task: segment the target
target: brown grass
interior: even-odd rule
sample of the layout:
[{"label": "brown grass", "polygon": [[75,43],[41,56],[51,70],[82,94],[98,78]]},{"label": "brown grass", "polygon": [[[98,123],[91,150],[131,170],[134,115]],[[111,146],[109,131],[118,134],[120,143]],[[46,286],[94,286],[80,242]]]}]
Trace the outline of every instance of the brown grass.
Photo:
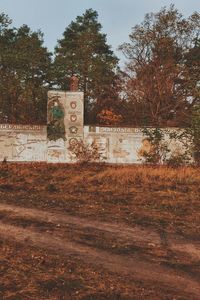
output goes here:
[{"label": "brown grass", "polygon": [[[49,165],[41,163],[31,164],[9,164],[0,166],[0,201],[4,203],[13,204],[25,207],[36,207],[44,210],[65,212],[90,219],[105,220],[109,222],[119,222],[151,228],[160,234],[171,233],[176,233],[192,240],[199,240],[200,224],[200,173],[198,168],[187,167],[175,169],[166,167],[138,166],[91,165],[87,166],[61,164]],[[5,300],[30,299],[80,299],[84,300],[117,299],[129,300],[136,299],[189,299],[169,292],[151,283],[137,282],[118,274],[112,274],[102,269],[97,269],[75,257],[63,258],[58,255],[28,246],[22,246],[8,242],[0,242],[0,258],[1,264],[0,269],[2,282],[0,282],[0,298]],[[93,240],[88,239],[87,243],[103,249],[112,248],[112,243],[116,244],[116,249],[112,249],[113,252],[125,254],[133,250],[132,245],[124,245],[103,236],[101,232],[99,236],[93,232]],[[9,216],[7,221],[20,226],[25,226],[29,220],[13,219]],[[45,232],[47,224],[34,224],[32,220],[32,226],[39,226]],[[180,263],[178,258],[169,258],[169,262]],[[158,259],[159,255],[156,248],[154,259]],[[84,236],[82,240],[87,238],[87,231]],[[81,242],[81,238],[77,236],[77,241]]]},{"label": "brown grass", "polygon": [[37,164],[9,164],[6,166],[0,166],[0,193],[1,201],[4,201],[30,207],[37,207],[58,210],[64,210],[73,214],[103,219],[110,219],[110,214],[116,220],[128,223],[135,223],[154,227],[189,235],[197,236],[200,229],[200,173],[198,168],[188,167],[174,169],[165,167],[141,166],[122,166],[92,165],[86,166],[62,164],[49,165],[35,163]]}]

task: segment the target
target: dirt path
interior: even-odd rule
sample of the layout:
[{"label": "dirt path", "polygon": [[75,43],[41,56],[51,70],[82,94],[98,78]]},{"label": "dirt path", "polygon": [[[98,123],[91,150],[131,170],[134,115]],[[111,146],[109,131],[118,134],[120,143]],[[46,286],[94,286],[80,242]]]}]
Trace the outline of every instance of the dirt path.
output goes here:
[{"label": "dirt path", "polygon": [[110,234],[122,239],[130,239],[136,242],[143,243],[147,245],[160,246],[165,243],[169,250],[180,252],[188,255],[194,260],[200,261],[200,242],[188,241],[179,236],[171,235],[165,236],[163,239],[162,233],[160,234],[156,232],[143,227],[137,226],[131,227],[121,223],[113,223],[103,222],[72,216],[67,214],[55,213],[47,211],[35,209],[32,209],[14,206],[4,204],[0,204],[0,213],[7,213],[11,216],[23,217],[23,219],[40,221],[60,225],[72,225],[76,227],[84,229],[88,229],[88,228],[101,230],[101,231],[110,233]]},{"label": "dirt path", "polygon": [[[200,284],[197,278],[188,272],[174,269],[160,264],[156,257],[151,260],[146,260],[138,253],[132,253],[120,255],[114,254],[107,250],[100,249],[94,245],[89,246],[81,243],[72,241],[66,236],[64,231],[70,231],[75,233],[77,229],[83,233],[88,229],[97,230],[102,234],[106,233],[109,237],[137,243],[142,247],[147,247],[159,248],[166,247],[168,252],[172,252],[177,255],[184,256],[189,258],[190,263],[199,263],[200,257],[200,244],[185,240],[177,236],[165,236],[164,240],[158,233],[138,226],[132,227],[122,224],[94,221],[65,214],[61,214],[43,211],[36,209],[30,209],[3,204],[0,204],[0,215],[2,219],[0,223],[0,238],[14,241],[46,249],[60,254],[64,256],[73,255],[77,255],[86,262],[96,266],[100,266],[112,272],[129,275],[134,279],[150,282],[158,282],[161,286],[190,295],[190,299],[200,299]],[[60,228],[60,236],[57,231],[49,233],[48,231],[40,232],[37,227],[34,227],[34,221],[45,222],[46,226],[53,224],[57,226],[63,225],[66,227]],[[29,220],[28,227],[24,228],[20,225],[11,225],[15,217]],[[3,220],[6,215],[6,222]]]}]

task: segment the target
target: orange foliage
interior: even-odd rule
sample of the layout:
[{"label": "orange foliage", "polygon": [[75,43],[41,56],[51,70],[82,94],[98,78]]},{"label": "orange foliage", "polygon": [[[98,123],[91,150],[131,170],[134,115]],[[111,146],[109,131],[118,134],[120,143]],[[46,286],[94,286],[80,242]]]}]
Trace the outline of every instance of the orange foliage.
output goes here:
[{"label": "orange foliage", "polygon": [[97,118],[100,124],[109,125],[116,125],[121,123],[122,121],[122,116],[119,114],[115,114],[112,110],[104,109],[97,115]]}]

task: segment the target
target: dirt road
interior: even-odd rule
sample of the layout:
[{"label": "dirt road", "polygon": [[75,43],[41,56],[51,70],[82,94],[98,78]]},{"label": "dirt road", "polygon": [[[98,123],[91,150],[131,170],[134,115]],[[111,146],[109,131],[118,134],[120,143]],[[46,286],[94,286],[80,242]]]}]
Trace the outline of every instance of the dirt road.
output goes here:
[{"label": "dirt road", "polygon": [[25,245],[29,245],[45,249],[57,253],[61,256],[75,255],[95,266],[99,266],[113,272],[131,276],[133,279],[152,283],[157,282],[161,287],[188,295],[189,299],[200,299],[200,272],[198,268],[200,264],[200,243],[196,241],[187,240],[179,236],[166,234],[165,232],[158,232],[137,226],[130,227],[122,223],[102,222],[64,214],[35,209],[31,209],[3,204],[0,204],[0,238],[4,240],[15,241]]}]

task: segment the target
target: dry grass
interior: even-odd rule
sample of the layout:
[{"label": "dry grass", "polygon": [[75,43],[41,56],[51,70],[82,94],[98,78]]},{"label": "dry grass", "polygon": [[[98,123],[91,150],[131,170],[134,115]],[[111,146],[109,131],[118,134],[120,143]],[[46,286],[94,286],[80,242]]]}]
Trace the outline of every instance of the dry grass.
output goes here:
[{"label": "dry grass", "polygon": [[[51,165],[43,164],[9,164],[0,166],[0,202],[27,207],[34,207],[55,212],[60,211],[93,219],[105,220],[109,222],[119,222],[151,228],[161,235],[168,232],[177,233],[191,240],[199,239],[200,225],[200,173],[198,168],[187,167],[175,169],[163,167],[141,166],[123,166],[91,165],[87,166],[60,164]],[[144,299],[188,299],[162,288],[155,283],[141,282],[134,281],[130,278],[107,272],[103,269],[98,269],[74,257],[63,257],[43,250],[28,246],[22,246],[8,242],[1,242],[0,247],[0,273],[2,281],[0,285],[0,298],[4,300],[47,299],[73,299],[90,300],[117,299],[121,300]],[[125,245],[119,241],[114,241],[109,237],[102,236],[101,231],[99,236],[93,232],[93,239],[86,240],[89,245],[104,249],[124,255],[133,250],[132,245]],[[26,225],[29,220],[18,219],[12,219],[8,216],[8,221],[18,226]],[[166,258],[169,263],[180,264],[179,258]],[[87,232],[82,236],[72,236],[79,242],[87,237]],[[154,259],[163,259],[162,255],[155,249]],[[34,224],[46,232],[45,224]],[[112,243],[116,244],[116,249],[112,248]]]},{"label": "dry grass", "polygon": [[28,246],[24,247],[20,245],[5,242],[0,244],[1,275],[0,290],[0,299],[5,300],[69,300],[73,299],[80,300],[117,300],[131,300],[130,294],[135,295],[140,295],[144,299],[153,299],[152,295],[156,294],[153,288],[145,289],[137,283],[132,282],[131,287],[126,279],[119,276],[112,277],[108,272],[92,268],[88,265],[76,257],[62,258],[58,255],[46,252],[48,251],[32,248]]},{"label": "dry grass", "polygon": [[70,213],[102,219],[110,219],[110,215],[112,215],[113,220],[122,221],[130,224],[134,223],[141,224],[145,226],[151,226],[180,233],[187,235],[191,235],[195,238],[200,230],[200,173],[198,168],[187,167],[174,169],[165,167],[139,166],[123,166],[91,165],[87,166],[60,164],[51,165],[43,164],[7,164],[9,165],[0,167],[0,193],[1,201],[4,201],[30,207],[37,207],[58,210],[64,210]]},{"label": "dry grass", "polygon": [[138,184],[147,185],[151,184],[155,185],[160,184],[168,185],[195,184],[200,182],[200,174],[198,169],[186,167],[177,169],[175,169],[164,167],[156,167],[139,166],[135,167],[119,167],[111,169],[107,169],[98,176],[96,176],[96,180],[102,183],[112,184],[122,186],[126,186],[132,184],[136,185]]}]

